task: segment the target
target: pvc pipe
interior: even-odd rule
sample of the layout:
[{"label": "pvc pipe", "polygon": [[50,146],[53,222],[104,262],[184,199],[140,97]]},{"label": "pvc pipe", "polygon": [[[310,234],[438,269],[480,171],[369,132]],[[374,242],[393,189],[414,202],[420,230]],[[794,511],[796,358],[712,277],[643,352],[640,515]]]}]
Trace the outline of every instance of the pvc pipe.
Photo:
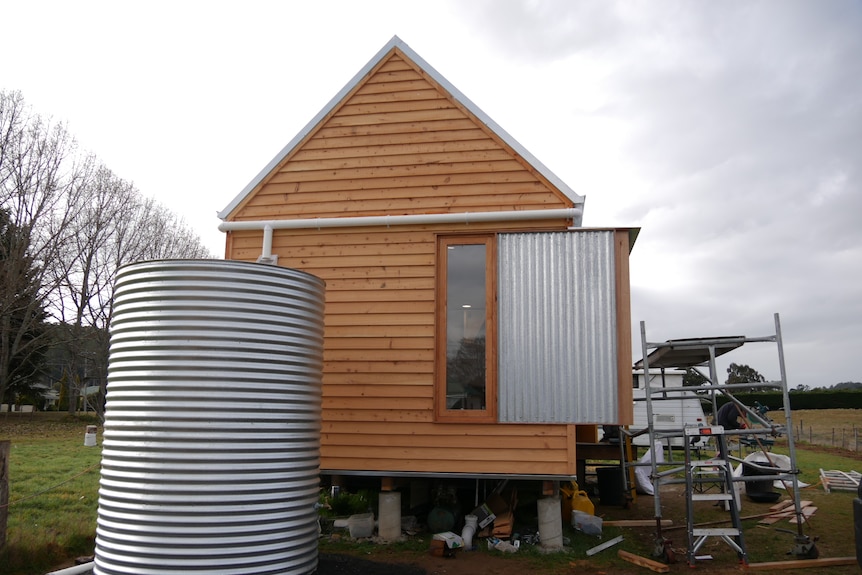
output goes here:
[{"label": "pvc pipe", "polygon": [[89,562],[78,565],[48,573],[47,575],[77,575],[81,574],[86,573],[94,569],[94,562]]},{"label": "pvc pipe", "polygon": [[467,515],[465,518],[465,525],[462,531],[461,537],[462,537],[464,544],[464,548],[470,551],[473,547],[472,539],[478,527],[478,517],[474,515]]},{"label": "pvc pipe", "polygon": [[390,491],[392,492],[381,492],[379,496],[378,523],[378,534],[380,538],[386,541],[395,541],[399,539],[401,535],[401,492]]},{"label": "pvc pipe", "polygon": [[573,220],[575,227],[580,227],[583,214],[583,206],[576,207],[544,210],[529,210],[424,214],[385,216],[372,216],[274,220],[240,221],[222,222],[219,226],[219,231],[252,230],[265,230],[268,225],[273,229],[307,229],[319,228],[412,225],[429,224],[494,222],[536,220],[567,218]]},{"label": "pvc pipe", "polygon": [[262,257],[270,257],[272,253],[272,248],[273,230],[272,226],[268,224],[264,226],[264,237],[263,242]]},{"label": "pvc pipe", "polygon": [[583,213],[583,204],[578,207],[543,210],[533,210],[428,214],[415,214],[411,215],[297,219],[296,220],[240,221],[222,222],[218,229],[223,232],[241,230],[264,230],[262,253],[257,262],[270,263],[277,263],[272,254],[272,238],[274,229],[311,229],[318,228],[384,226],[459,223],[467,224],[481,222],[496,222],[557,219],[562,218],[573,219],[573,227],[581,227]]}]

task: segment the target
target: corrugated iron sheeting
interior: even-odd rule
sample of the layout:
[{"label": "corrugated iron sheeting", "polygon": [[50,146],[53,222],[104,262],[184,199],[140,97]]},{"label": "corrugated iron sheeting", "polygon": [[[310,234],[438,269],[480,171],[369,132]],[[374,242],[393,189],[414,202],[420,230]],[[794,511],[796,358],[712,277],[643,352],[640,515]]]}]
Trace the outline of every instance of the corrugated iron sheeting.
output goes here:
[{"label": "corrugated iron sheeting", "polygon": [[319,485],[324,296],[324,282],[309,274],[275,266],[216,260],[166,260],[129,265],[118,272],[111,335],[104,442],[96,532],[95,575],[194,573],[198,575],[303,574],[314,572],[318,562],[317,502]]},{"label": "corrugated iron sheeting", "polygon": [[614,234],[610,231],[580,231],[574,232],[503,234],[499,236],[498,285],[499,340],[498,379],[499,421],[509,423],[609,423],[617,420],[617,342],[614,246]]}]

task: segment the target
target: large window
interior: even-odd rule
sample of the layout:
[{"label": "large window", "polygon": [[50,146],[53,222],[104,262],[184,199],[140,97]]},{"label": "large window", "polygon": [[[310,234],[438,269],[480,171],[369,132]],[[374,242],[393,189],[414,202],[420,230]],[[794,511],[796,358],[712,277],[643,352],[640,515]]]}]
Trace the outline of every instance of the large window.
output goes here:
[{"label": "large window", "polygon": [[496,349],[495,345],[496,325],[495,295],[496,291],[495,243],[493,236],[459,236],[441,238],[438,245],[437,381],[436,408],[439,419],[467,421],[493,421],[496,417]]}]

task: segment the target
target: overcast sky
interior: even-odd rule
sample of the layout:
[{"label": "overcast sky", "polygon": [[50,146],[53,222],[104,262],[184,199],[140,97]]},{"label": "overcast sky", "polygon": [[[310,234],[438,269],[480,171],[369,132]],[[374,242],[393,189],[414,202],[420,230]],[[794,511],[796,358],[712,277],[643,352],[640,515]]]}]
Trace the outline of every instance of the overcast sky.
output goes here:
[{"label": "overcast sky", "polygon": [[[219,257],[224,249],[216,215],[394,34],[405,42],[586,200],[584,226],[642,227],[631,261],[634,348],[641,349],[639,321],[646,321],[648,340],[723,335],[765,336],[774,333],[773,312],[780,312],[790,387],[862,380],[862,369],[854,358],[862,349],[862,2],[849,0],[695,1],[454,0],[219,2],[154,1],[58,2],[0,0],[4,56],[0,68],[0,89],[19,90],[36,112],[66,122],[81,144],[115,172],[184,217]],[[770,379],[779,377],[775,345],[750,344],[727,359],[750,365]]]}]

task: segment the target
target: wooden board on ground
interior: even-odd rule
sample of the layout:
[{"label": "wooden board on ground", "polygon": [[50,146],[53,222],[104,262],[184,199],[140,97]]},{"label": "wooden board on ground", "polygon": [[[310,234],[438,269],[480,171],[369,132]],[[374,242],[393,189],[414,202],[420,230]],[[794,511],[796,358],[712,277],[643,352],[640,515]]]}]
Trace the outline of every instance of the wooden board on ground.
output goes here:
[{"label": "wooden board on ground", "polygon": [[[790,505],[781,505],[775,512],[760,520],[757,524],[764,525],[771,525],[785,519],[795,519],[796,514],[795,510],[795,506],[792,505],[792,501],[790,501]],[[812,501],[804,500],[800,502],[800,507],[804,515],[806,508],[812,506]]]},{"label": "wooden board on ground", "polygon": [[655,572],[662,573],[666,573],[670,571],[669,566],[650,559],[621,550],[619,550],[618,555],[621,559],[634,564],[645,567]]},{"label": "wooden board on ground", "polygon": [[[805,523],[809,517],[813,516],[815,512],[816,512],[818,508],[813,506],[809,506],[802,509],[802,522]],[[795,514],[790,518],[789,522],[793,524],[798,524],[798,519]]]},{"label": "wooden board on ground", "polygon": [[[656,519],[645,519],[643,520],[615,520],[603,521],[603,526],[630,527],[656,527]],[[673,521],[669,519],[660,520],[662,527],[667,527],[673,525]]]},{"label": "wooden board on ground", "polygon": [[856,565],[857,561],[856,557],[844,557],[842,558],[832,558],[814,559],[753,563],[748,565],[748,570],[766,570],[789,569],[812,568],[832,566]]}]

